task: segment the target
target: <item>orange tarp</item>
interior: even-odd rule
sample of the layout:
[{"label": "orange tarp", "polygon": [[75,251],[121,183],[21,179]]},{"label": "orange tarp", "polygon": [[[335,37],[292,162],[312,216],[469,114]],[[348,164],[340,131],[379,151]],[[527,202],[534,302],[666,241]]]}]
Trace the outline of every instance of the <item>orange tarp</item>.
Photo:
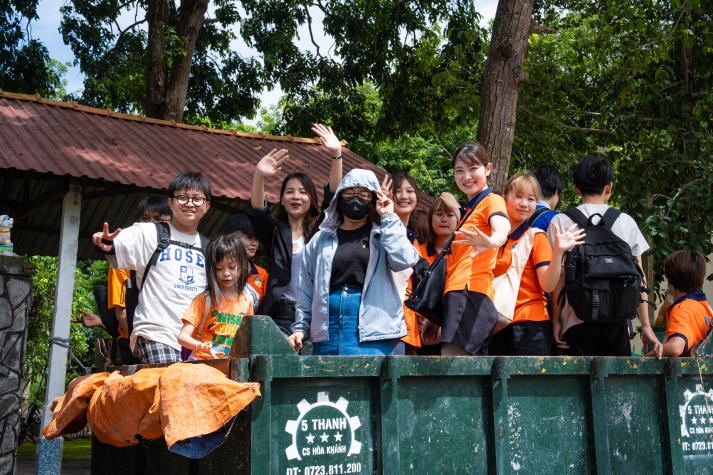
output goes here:
[{"label": "orange tarp", "polygon": [[42,431],[45,438],[52,439],[64,435],[75,433],[83,430],[87,423],[87,410],[90,400],[97,389],[101,387],[109,375],[106,371],[79,377],[71,381],[65,394],[52,401],[53,419]]},{"label": "orange tarp", "polygon": [[260,393],[259,383],[239,383],[228,378],[220,370],[204,364],[178,363],[164,368],[145,368],[126,378],[118,372],[94,374],[75,379],[71,382],[65,395],[57,399],[53,420],[42,432],[49,439],[81,430],[88,420],[93,433],[99,441],[120,447],[134,445],[144,439],[155,439],[164,436],[168,447],[179,441],[213,433],[227,424]]}]

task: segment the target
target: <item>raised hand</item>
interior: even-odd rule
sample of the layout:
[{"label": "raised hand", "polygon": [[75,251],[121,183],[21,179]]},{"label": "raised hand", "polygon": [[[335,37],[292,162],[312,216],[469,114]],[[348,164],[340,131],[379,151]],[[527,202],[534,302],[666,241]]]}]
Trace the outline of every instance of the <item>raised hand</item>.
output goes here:
[{"label": "raised hand", "polygon": [[336,157],[341,155],[341,143],[337,136],[335,135],[330,126],[325,126],[321,124],[314,124],[311,129],[318,137],[320,141],[327,149],[332,157]]},{"label": "raised hand", "polygon": [[387,197],[392,198],[392,189],[393,181],[390,175],[386,174],[381,184],[381,190]]},{"label": "raised hand", "polygon": [[564,232],[560,232],[559,228],[556,223],[552,223],[553,228],[554,230],[553,251],[559,255],[579,245],[583,245],[586,235],[585,231],[574,224]]},{"label": "raised hand", "polygon": [[472,231],[467,230],[462,228],[455,233],[456,237],[453,241],[453,245],[468,245],[472,246],[474,250],[469,257],[474,257],[485,250],[492,247],[491,241],[490,237],[474,226],[471,226]]},{"label": "raised hand", "polygon": [[120,232],[122,228],[117,228],[114,232],[109,232],[109,226],[106,221],[103,226],[103,230],[101,232],[97,232],[92,235],[92,243],[100,249],[105,252],[111,251],[113,244],[111,243],[114,239]]},{"label": "raised hand", "polygon": [[268,176],[273,176],[281,170],[281,164],[290,157],[287,149],[272,149],[269,153],[262,157],[256,166],[256,173],[263,177]]},{"label": "raised hand", "polygon": [[392,200],[382,191],[376,189],[375,193],[377,197],[376,204],[376,212],[381,216],[390,213],[394,212],[394,204]]},{"label": "raised hand", "polygon": [[90,328],[95,327],[100,327],[105,329],[105,327],[99,316],[90,312],[84,310],[80,310],[81,315],[77,316],[70,320],[71,323],[79,323],[85,326]]}]

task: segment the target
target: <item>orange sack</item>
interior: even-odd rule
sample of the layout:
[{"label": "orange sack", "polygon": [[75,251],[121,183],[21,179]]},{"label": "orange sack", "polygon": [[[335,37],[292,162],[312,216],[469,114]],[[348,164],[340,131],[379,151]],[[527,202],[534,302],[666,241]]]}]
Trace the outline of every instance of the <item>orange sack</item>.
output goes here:
[{"label": "orange sack", "polygon": [[83,430],[87,423],[87,409],[96,390],[101,387],[109,375],[108,371],[79,377],[72,380],[68,386],[66,393],[53,401],[51,408],[53,412],[53,419],[42,431],[43,435],[47,440],[75,433]]},{"label": "orange sack", "polygon": [[155,439],[161,437],[162,433],[156,401],[159,395],[157,390],[159,377],[167,368],[147,368],[138,371],[132,375],[124,377],[118,372],[112,373],[106,380],[102,388],[97,390],[91,401],[88,414],[88,420],[94,434],[100,442],[120,447],[135,445],[144,439]]},{"label": "orange sack", "polygon": [[169,449],[175,442],[212,433],[220,429],[235,417],[240,411],[251,403],[255,397],[260,396],[259,383],[241,383],[231,380],[222,371],[204,364],[176,363],[167,368],[165,373],[159,379],[160,405],[160,418],[164,436]]}]

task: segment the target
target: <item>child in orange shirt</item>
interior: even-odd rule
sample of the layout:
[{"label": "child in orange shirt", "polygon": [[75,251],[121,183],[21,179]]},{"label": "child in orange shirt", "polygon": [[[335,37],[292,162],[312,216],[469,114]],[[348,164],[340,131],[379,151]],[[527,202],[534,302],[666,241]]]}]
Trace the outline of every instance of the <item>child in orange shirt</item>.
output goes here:
[{"label": "child in orange shirt", "polygon": [[182,347],[192,351],[189,360],[219,358],[228,356],[235,334],[244,317],[253,314],[253,301],[252,292],[246,288],[249,270],[249,261],[244,247],[239,237],[232,234],[219,236],[210,241],[205,252],[206,272],[208,284],[207,291],[196,296],[182,317],[183,326],[178,336],[178,341]]},{"label": "child in orange shirt", "polygon": [[[428,221],[430,228],[427,233],[422,233],[421,240],[415,243],[420,256],[431,265],[453,234],[460,220],[460,207],[455,197],[451,193],[443,192],[435,201],[428,213]],[[404,312],[410,312],[417,316],[420,334],[421,347],[416,350],[416,354],[423,355],[439,355],[441,351],[440,339],[441,335],[441,327],[417,314],[404,305]],[[452,256],[452,252],[447,252],[445,256],[447,265]]]},{"label": "child in orange shirt", "polygon": [[[578,230],[573,224],[572,229],[562,233],[556,228],[554,234],[554,250],[550,245],[545,232],[534,232],[532,248],[521,277],[512,323],[493,335],[488,354],[501,355],[549,356],[551,352],[552,329],[550,324],[545,293],[554,290],[560,277],[562,259],[566,251],[584,242],[584,230]],[[534,214],[540,195],[540,189],[537,179],[532,175],[520,173],[513,176],[507,182],[504,192],[508,215],[512,231],[508,236],[508,240],[499,250],[494,272],[496,277],[505,273],[510,267],[514,249],[526,233],[532,233],[530,219]]]},{"label": "child in orange shirt", "polygon": [[497,313],[492,301],[494,294],[492,283],[497,249],[505,243],[510,227],[503,198],[493,193],[486,182],[493,168],[488,153],[479,142],[466,142],[456,151],[452,162],[456,185],[468,198],[465,215],[470,213],[462,227],[458,231],[451,247],[452,259],[447,262],[443,304],[444,316],[441,339],[442,345],[441,355],[454,356],[479,355],[486,354],[491,333],[497,321]]},{"label": "child in orange shirt", "polygon": [[[679,250],[670,254],[664,261],[664,273],[668,282],[668,291],[672,296],[674,301],[667,310],[669,319],[666,329],[666,334],[663,346],[663,356],[690,356],[691,348],[704,339],[710,330],[713,319],[713,312],[707,301],[706,295],[702,292],[702,288],[706,272],[706,262],[704,256],[698,251]],[[645,356],[656,356],[652,350]]]},{"label": "child in orange shirt", "polygon": [[239,237],[245,249],[249,262],[250,269],[247,282],[254,292],[254,307],[258,314],[261,310],[261,304],[266,292],[268,277],[268,272],[263,268],[254,263],[254,258],[258,250],[259,242],[256,231],[249,217],[244,214],[234,214],[227,220],[223,230],[223,234],[233,234]]}]

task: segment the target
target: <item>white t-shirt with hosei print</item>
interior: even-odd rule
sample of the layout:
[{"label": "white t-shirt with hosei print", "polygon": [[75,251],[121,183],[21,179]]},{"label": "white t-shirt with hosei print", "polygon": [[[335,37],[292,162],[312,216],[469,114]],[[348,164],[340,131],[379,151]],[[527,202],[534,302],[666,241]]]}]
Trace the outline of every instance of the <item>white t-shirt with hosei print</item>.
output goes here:
[{"label": "white t-shirt with hosei print", "polygon": [[136,223],[130,227],[122,230],[114,240],[115,257],[118,267],[136,271],[141,290],[134,318],[133,331],[130,338],[130,343],[133,351],[137,336],[168,345],[180,351],[177,338],[182,326],[181,317],[195,296],[205,290],[207,286],[205,260],[201,247],[200,234],[191,235],[180,232],[169,223],[171,240],[186,244],[186,247],[174,244],[163,250],[156,262],[150,269],[145,283],[143,283],[144,270],[159,243],[155,223]]}]

